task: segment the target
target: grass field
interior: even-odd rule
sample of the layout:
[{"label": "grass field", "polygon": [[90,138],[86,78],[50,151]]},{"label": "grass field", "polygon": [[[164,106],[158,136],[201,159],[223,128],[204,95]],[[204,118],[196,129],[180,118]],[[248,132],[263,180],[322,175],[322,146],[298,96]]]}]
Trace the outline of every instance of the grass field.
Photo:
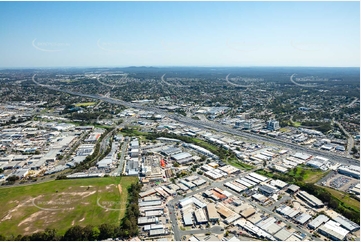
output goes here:
[{"label": "grass field", "polygon": [[85,107],[89,106],[93,106],[97,103],[95,102],[88,102],[84,103],[78,103],[74,105],[78,107],[83,106],[87,106]]},{"label": "grass field", "polygon": [[[302,177],[302,181],[306,183],[315,183],[323,177],[329,172],[325,171],[327,172],[321,170],[315,169],[306,169],[303,167],[298,166],[295,171],[292,169],[287,173],[284,175],[290,176],[295,178],[300,177]],[[258,170],[257,173],[272,178],[275,173],[273,172],[268,172],[264,170]],[[281,173],[276,173],[279,174]]]},{"label": "grass field", "polygon": [[[57,229],[58,233],[63,234],[70,227],[74,225],[79,225],[84,226],[89,224],[94,225],[99,225],[103,223],[118,224],[125,213],[128,193],[127,190],[131,183],[136,182],[136,177],[107,177],[103,178],[76,179],[62,180],[57,180],[39,184],[17,187],[0,189],[0,203],[3,207],[0,211],[0,233],[9,238],[13,235],[24,234],[29,234],[49,228]],[[121,188],[117,187],[120,182]]]},{"label": "grass field", "polygon": [[342,202],[344,203],[344,205],[352,208],[356,210],[356,211],[360,211],[360,202],[350,197],[347,193],[333,189],[329,187],[322,187],[331,193],[334,197],[338,199]]},{"label": "grass field", "polygon": [[290,130],[288,128],[284,127],[282,128],[280,128],[280,132],[285,133],[290,132]]},{"label": "grass field", "polygon": [[311,169],[307,167],[298,166],[296,172],[292,169],[287,173],[289,176],[296,177],[303,177],[303,181],[307,183],[315,183],[319,180],[324,176],[325,176],[327,172],[317,169]]},{"label": "grass field", "polygon": [[246,170],[250,170],[254,168],[254,167],[245,163],[241,162],[240,162],[237,160],[229,160],[229,161],[225,163],[228,163],[230,165],[231,165],[239,169]]},{"label": "grass field", "polygon": [[291,123],[293,127],[297,127],[296,128],[301,126],[301,122],[293,122]]}]

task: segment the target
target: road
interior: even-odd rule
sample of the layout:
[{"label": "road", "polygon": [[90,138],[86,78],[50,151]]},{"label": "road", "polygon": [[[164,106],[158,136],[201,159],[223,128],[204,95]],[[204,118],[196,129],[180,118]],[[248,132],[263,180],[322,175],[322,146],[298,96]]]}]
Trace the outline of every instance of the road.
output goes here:
[{"label": "road", "polygon": [[127,139],[123,144],[121,150],[121,155],[118,166],[111,174],[111,176],[119,176],[123,174],[124,170],[123,171],[124,165],[124,158],[127,151],[127,149],[129,142]]},{"label": "road", "polygon": [[219,124],[210,121],[206,121],[196,120],[190,118],[175,114],[169,113],[160,109],[155,107],[151,107],[143,106],[139,104],[126,102],[122,100],[106,97],[100,95],[86,94],[75,92],[64,89],[62,89],[40,84],[35,81],[35,74],[32,79],[34,83],[53,90],[62,92],[74,95],[96,99],[115,104],[121,105],[129,108],[142,109],[146,111],[150,111],[166,116],[179,122],[185,124],[203,129],[210,129],[214,130],[218,132],[222,132],[241,137],[272,143],[277,145],[286,147],[293,150],[307,153],[314,156],[322,156],[331,160],[346,165],[359,165],[359,160],[348,158],[338,154],[312,148],[304,147],[300,145],[288,142],[267,136],[241,131]]},{"label": "road", "polygon": [[296,74],[294,74],[290,77],[290,81],[294,84],[298,86],[310,88],[317,87],[317,85],[307,84],[300,84],[294,81],[293,78]]},{"label": "road", "polygon": [[347,147],[346,151],[348,156],[350,156],[351,150],[354,146],[354,140],[352,136],[352,135],[349,134],[344,128],[341,123],[338,122],[333,119],[332,121],[336,124],[338,125],[338,126],[343,132],[347,137]]},{"label": "road", "polygon": [[354,103],[358,101],[358,98],[355,98],[351,103],[346,106],[347,107],[349,108],[350,107],[354,105]]},{"label": "road", "polygon": [[228,78],[230,75],[229,73],[226,77],[226,82],[231,85],[238,87],[245,87],[243,88],[253,87],[250,85],[241,85],[230,82]]}]

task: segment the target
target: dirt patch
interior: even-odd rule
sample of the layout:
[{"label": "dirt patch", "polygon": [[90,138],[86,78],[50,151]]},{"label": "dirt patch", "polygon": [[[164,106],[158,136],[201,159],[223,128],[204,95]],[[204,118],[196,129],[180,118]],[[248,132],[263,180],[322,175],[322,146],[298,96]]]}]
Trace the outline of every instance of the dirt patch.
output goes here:
[{"label": "dirt patch", "polygon": [[32,199],[30,198],[25,201],[26,202],[21,203],[17,200],[9,202],[12,203],[14,202],[17,203],[16,207],[12,208],[14,209],[9,210],[6,216],[4,216],[0,222],[2,222],[6,220],[10,220],[13,216],[16,217],[17,215],[21,215],[21,212],[18,210],[22,208],[20,207],[31,205],[32,201]]},{"label": "dirt patch", "polygon": [[108,190],[115,186],[115,184],[110,184],[112,185],[108,185],[104,188],[106,188],[106,190]]},{"label": "dirt patch", "polygon": [[19,228],[22,224],[27,223],[31,223],[31,224],[43,213],[45,212],[43,211],[40,211],[33,213],[31,216],[25,219],[18,224],[18,226]]}]

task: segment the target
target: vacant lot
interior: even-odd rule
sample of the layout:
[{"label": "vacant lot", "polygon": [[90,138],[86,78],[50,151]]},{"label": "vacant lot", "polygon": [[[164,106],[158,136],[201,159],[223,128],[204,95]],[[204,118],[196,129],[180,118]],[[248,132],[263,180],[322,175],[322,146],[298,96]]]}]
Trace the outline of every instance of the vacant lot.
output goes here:
[{"label": "vacant lot", "polygon": [[323,171],[319,169],[312,169],[308,167],[302,166],[297,166],[297,168],[296,169],[292,169],[287,173],[289,176],[297,178],[297,177],[301,177],[304,182],[307,183],[315,183],[319,180],[324,176],[326,175],[327,171]]},{"label": "vacant lot", "polygon": [[70,227],[74,225],[79,225],[84,226],[89,224],[94,225],[99,225],[103,223],[115,224],[119,224],[120,219],[124,216],[128,194],[127,189],[131,183],[136,182],[137,177],[106,177],[104,178],[77,179],[59,180],[33,185],[10,188],[0,188],[0,203],[2,206],[0,213],[0,233],[8,237],[12,235],[25,234],[29,234],[43,230],[47,227],[57,229],[61,235]]},{"label": "vacant lot", "polygon": [[86,103],[78,103],[74,105],[78,107],[83,106],[93,106],[97,103],[93,102],[88,102]]}]

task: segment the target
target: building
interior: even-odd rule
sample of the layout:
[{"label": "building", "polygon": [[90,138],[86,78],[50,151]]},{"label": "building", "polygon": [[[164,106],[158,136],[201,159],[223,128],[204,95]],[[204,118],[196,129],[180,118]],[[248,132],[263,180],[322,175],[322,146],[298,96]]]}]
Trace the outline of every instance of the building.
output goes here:
[{"label": "building", "polygon": [[196,222],[199,224],[203,224],[208,222],[208,220],[205,213],[204,214],[204,210],[202,208],[198,208],[200,209],[195,210],[194,214],[196,219]]},{"label": "building", "polygon": [[295,221],[299,222],[298,223],[303,225],[304,224],[309,221],[312,217],[311,215],[310,217],[310,215],[306,213],[303,213],[299,215],[295,218]]},{"label": "building", "polygon": [[267,184],[263,184],[265,185],[260,185],[258,188],[259,192],[265,195],[266,196],[270,196],[279,191],[277,188]]},{"label": "building", "polygon": [[278,121],[274,120],[269,120],[267,123],[267,129],[270,130],[275,131],[280,129],[280,126]]},{"label": "building", "polygon": [[175,160],[178,163],[183,164],[193,161],[193,157],[190,153],[186,152],[181,152],[183,153],[179,153],[171,156],[171,159]]},{"label": "building", "polygon": [[183,215],[183,221],[185,226],[189,226],[194,224],[193,223],[192,214],[190,213],[186,213],[184,214]]},{"label": "building", "polygon": [[334,221],[330,220],[323,225],[318,228],[318,232],[323,235],[331,239],[336,241],[340,241],[344,240],[349,231],[341,227],[340,224]]},{"label": "building", "polygon": [[329,219],[327,216],[323,215],[320,215],[318,216],[309,223],[308,226],[309,227],[312,229],[316,229],[322,224],[330,220]]},{"label": "building", "polygon": [[333,219],[338,223],[344,228],[351,232],[352,232],[356,231],[360,229],[360,226],[357,224],[351,221],[343,216],[337,216],[337,217]]},{"label": "building", "polygon": [[273,236],[277,239],[281,241],[287,241],[287,239],[293,234],[287,230],[285,228],[281,230],[277,232],[277,233]]},{"label": "building", "polygon": [[300,189],[300,187],[296,185],[293,184],[289,186],[287,190],[287,192],[293,193],[293,194],[299,191]]},{"label": "building", "polygon": [[253,208],[249,208],[247,209],[243,211],[242,211],[240,215],[245,218],[247,218],[253,215],[254,213],[255,215],[256,210]]},{"label": "building", "polygon": [[356,178],[356,179],[360,179],[360,167],[351,165],[349,166],[341,166],[338,168],[338,172],[341,174],[342,174]]},{"label": "building", "polygon": [[316,197],[304,191],[300,191],[297,195],[303,200],[309,204],[310,205],[314,207],[319,208],[323,207],[324,205],[322,201]]},{"label": "building", "polygon": [[210,222],[215,222],[219,220],[219,216],[218,214],[215,206],[214,203],[208,203],[206,209],[207,207],[207,212],[208,218]]},{"label": "building", "polygon": [[157,217],[152,218],[154,217],[147,218],[149,217],[138,217],[138,225],[144,225],[158,223],[158,221],[159,221]]}]

